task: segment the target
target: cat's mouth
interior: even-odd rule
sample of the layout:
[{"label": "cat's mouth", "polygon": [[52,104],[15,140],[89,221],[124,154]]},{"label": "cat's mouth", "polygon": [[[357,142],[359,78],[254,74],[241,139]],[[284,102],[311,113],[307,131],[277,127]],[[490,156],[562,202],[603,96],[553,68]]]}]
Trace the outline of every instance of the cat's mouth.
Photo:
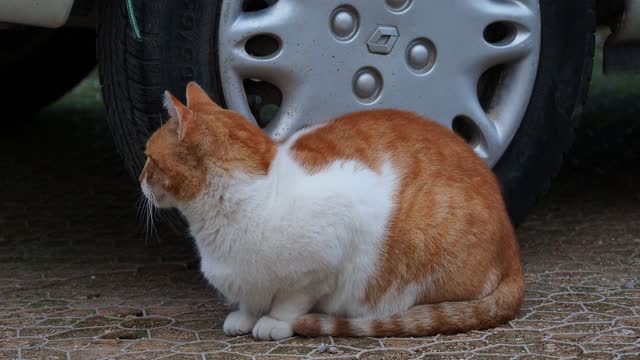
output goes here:
[{"label": "cat's mouth", "polygon": [[163,203],[167,196],[164,192],[160,191],[154,191],[145,178],[141,183],[141,188],[142,192],[152,205],[156,207],[161,208]]},{"label": "cat's mouth", "polygon": [[166,194],[162,193],[158,193],[160,194],[154,194],[154,197],[156,201],[156,206],[157,206],[165,200],[166,200]]},{"label": "cat's mouth", "polygon": [[150,189],[148,193],[147,197],[153,205],[155,207],[160,209],[172,207],[171,203],[171,199],[168,193],[162,190],[158,190],[154,191]]}]

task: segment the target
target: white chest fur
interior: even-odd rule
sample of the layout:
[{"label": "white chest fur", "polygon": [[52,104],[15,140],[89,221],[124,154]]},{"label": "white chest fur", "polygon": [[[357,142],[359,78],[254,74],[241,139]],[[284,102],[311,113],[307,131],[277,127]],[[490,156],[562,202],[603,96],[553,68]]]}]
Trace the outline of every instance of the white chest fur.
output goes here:
[{"label": "white chest fur", "polygon": [[212,184],[221,187],[182,210],[188,219],[202,259],[201,265],[203,274],[231,302],[240,303],[256,312],[267,312],[275,294],[282,291],[306,292],[316,300],[316,306],[323,312],[357,316],[372,316],[370,312],[358,305],[368,282],[375,272],[380,248],[384,239],[385,230],[393,209],[393,200],[397,181],[391,163],[385,164],[381,173],[376,173],[354,161],[338,162],[315,174],[310,174],[290,157],[286,143],[279,150],[268,175],[257,178],[241,177],[228,184]]}]

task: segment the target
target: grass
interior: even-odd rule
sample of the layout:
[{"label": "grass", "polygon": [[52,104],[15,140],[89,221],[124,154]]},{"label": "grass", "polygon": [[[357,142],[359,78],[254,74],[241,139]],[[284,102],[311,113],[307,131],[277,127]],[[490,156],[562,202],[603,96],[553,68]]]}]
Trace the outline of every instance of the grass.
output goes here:
[{"label": "grass", "polygon": [[640,95],[640,75],[618,74],[609,75],[605,76],[603,72],[603,56],[602,47],[609,32],[599,31],[596,37],[596,52],[594,58],[594,66],[590,91],[590,98],[603,97],[636,95]]},{"label": "grass", "polygon": [[104,104],[101,93],[101,86],[98,77],[97,70],[94,70],[81,82],[62,98],[47,108],[47,111],[55,112],[57,110],[75,110],[79,112],[96,112],[106,114],[104,108]]}]

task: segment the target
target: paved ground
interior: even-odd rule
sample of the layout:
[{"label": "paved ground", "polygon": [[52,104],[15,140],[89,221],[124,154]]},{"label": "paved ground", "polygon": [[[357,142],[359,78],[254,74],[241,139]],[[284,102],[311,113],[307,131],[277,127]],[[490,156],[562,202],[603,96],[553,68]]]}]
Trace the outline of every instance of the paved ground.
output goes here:
[{"label": "paved ground", "polygon": [[[291,356],[374,359],[473,359],[518,358],[640,359],[640,177],[638,144],[640,107],[637,94],[605,86],[594,92],[576,149],[552,190],[518,232],[522,245],[528,291],[525,304],[517,320],[497,329],[454,336],[440,336],[417,339],[294,339],[278,342],[256,342],[248,337],[225,338],[219,329],[227,308],[199,275],[191,243],[162,229],[150,237],[141,232],[136,211],[137,189],[124,172],[107,133],[103,111],[95,105],[95,79],[84,84],[90,89],[73,96],[23,126],[0,134],[0,288],[0,359],[283,359]],[[335,349],[319,352],[322,342]]]}]

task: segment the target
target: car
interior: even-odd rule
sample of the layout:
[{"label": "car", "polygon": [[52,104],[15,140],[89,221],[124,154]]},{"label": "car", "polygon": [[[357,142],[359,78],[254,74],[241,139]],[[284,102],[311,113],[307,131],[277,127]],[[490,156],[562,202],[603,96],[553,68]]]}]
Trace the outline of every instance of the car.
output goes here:
[{"label": "car", "polygon": [[38,110],[80,81],[96,65],[93,49],[97,49],[97,59],[105,104],[114,139],[131,174],[135,176],[144,164],[143,148],[148,137],[166,118],[161,95],[167,89],[180,96],[188,82],[195,79],[217,103],[241,113],[279,140],[306,126],[322,123],[342,114],[360,110],[392,107],[413,111],[438,122],[461,135],[499,178],[511,217],[519,224],[537,199],[545,192],[571,145],[581,108],[587,96],[593,64],[594,33],[599,25],[612,29],[604,50],[606,71],[637,71],[640,67],[640,0],[315,0],[53,0],[41,1],[3,0],[0,4],[0,33],[3,37],[2,76],[4,87],[11,90],[3,99],[5,109],[24,100],[23,93],[38,84],[27,109]]}]

